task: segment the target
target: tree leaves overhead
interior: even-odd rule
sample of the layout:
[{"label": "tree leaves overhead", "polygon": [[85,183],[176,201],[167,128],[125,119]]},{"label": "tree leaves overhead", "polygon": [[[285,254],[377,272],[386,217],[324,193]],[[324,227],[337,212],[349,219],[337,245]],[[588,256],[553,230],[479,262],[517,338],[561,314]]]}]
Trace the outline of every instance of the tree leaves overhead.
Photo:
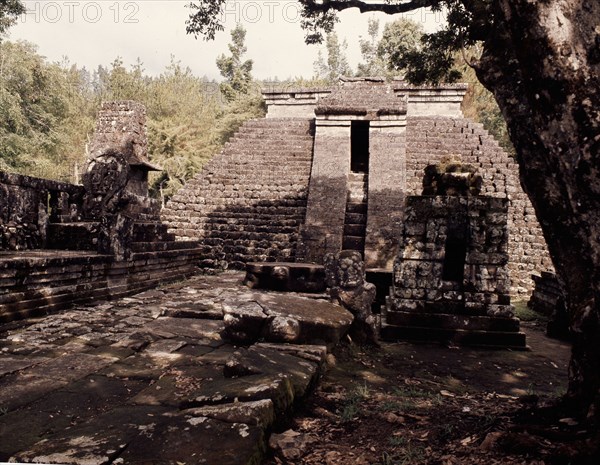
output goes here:
[{"label": "tree leaves overhead", "polygon": [[5,34],[9,27],[13,25],[21,14],[25,13],[25,8],[21,0],[2,0],[0,3],[0,42],[2,39],[2,35]]}]

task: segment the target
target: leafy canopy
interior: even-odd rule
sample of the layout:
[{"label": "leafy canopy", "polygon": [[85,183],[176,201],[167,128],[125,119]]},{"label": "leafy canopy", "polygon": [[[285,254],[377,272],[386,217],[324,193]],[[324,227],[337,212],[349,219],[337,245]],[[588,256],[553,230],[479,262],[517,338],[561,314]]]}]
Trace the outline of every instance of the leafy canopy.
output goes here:
[{"label": "leafy canopy", "polygon": [[2,39],[2,35],[6,33],[7,29],[15,23],[17,19],[21,14],[25,13],[25,8],[21,0],[2,0],[0,3],[0,40]]},{"label": "leafy canopy", "polygon": [[[321,43],[327,35],[332,33],[338,20],[337,12],[356,7],[362,12],[383,12],[389,14],[403,13],[426,7],[436,11],[445,10],[447,17],[447,25],[441,30],[431,34],[424,34],[420,48],[403,56],[402,61],[407,66],[406,77],[414,83],[447,81],[451,82],[460,77],[454,68],[454,58],[457,51],[474,45],[479,41],[485,39],[494,21],[492,4],[494,0],[296,0],[301,6],[301,26],[306,32],[305,41],[310,44]],[[226,0],[195,0],[190,6],[191,12],[187,24],[187,32],[209,40],[214,38],[216,33],[223,30],[222,15]]]}]

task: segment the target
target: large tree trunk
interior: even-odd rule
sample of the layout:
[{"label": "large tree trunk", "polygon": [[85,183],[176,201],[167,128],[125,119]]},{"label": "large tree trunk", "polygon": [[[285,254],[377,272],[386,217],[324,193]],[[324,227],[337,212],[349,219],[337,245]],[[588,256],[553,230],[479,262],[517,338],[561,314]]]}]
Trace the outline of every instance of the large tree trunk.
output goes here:
[{"label": "large tree trunk", "polygon": [[521,181],[533,204],[540,222],[556,269],[566,284],[571,326],[575,336],[569,374],[569,388],[567,396],[582,413],[596,420],[600,419],[600,61],[600,2],[596,0],[550,0],[533,2],[526,0],[499,0],[496,5],[494,30],[485,42],[484,53],[477,68],[478,78],[494,95],[506,119],[512,141],[517,152]]}]

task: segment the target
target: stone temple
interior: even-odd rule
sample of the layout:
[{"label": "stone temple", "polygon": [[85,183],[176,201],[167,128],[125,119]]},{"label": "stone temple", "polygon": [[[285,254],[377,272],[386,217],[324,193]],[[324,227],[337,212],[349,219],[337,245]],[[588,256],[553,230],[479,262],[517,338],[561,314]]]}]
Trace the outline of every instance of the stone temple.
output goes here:
[{"label": "stone temple", "polygon": [[220,152],[161,209],[159,202],[148,197],[148,171],[160,169],[148,161],[144,107],[132,101],[106,102],[100,111],[82,186],[0,172],[0,320],[11,320],[60,309],[72,304],[122,296],[194,274],[198,269],[248,269],[247,285],[305,292],[322,292],[325,288],[324,258],[345,251],[358,252],[368,281],[378,288],[373,309],[377,314],[384,303],[382,334],[392,338],[418,334],[425,328],[436,329],[439,338],[486,344],[488,332],[497,335],[499,346],[525,347],[525,342],[509,300],[532,292],[532,274],[551,270],[551,263],[533,209],[520,188],[516,163],[483,128],[461,115],[461,104],[467,88],[462,84],[420,88],[374,78],[343,79],[336,87],[313,89],[276,88],[263,91],[268,110],[265,118],[246,122]]},{"label": "stone temple", "polygon": [[322,263],[325,254],[345,250],[357,250],[363,253],[368,275],[391,273],[401,240],[407,197],[421,194],[425,167],[448,160],[461,162],[476,168],[482,177],[481,195],[504,200],[507,206],[507,253],[511,295],[516,296],[530,293],[533,285],[531,274],[552,268],[542,234],[529,201],[520,187],[516,163],[482,126],[463,117],[461,104],[467,88],[465,84],[415,87],[399,81],[387,83],[381,79],[343,79],[340,85],[329,88],[302,89],[284,88],[270,89],[263,92],[268,109],[266,118],[245,123],[217,156],[171,200],[162,213],[163,220],[178,240],[195,240],[201,243],[201,266],[218,268],[243,268],[245,263],[272,261]]}]

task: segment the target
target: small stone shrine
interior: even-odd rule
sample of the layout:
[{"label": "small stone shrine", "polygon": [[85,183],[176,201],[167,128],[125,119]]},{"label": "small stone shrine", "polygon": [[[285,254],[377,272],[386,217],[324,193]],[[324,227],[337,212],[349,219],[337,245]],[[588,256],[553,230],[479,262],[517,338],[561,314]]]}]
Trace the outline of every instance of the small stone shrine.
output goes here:
[{"label": "small stone shrine", "polygon": [[147,160],[146,112],[143,105],[132,101],[104,102],[98,116],[95,133],[89,147],[90,153],[83,177],[83,183],[86,190],[84,201],[84,215],[94,218],[120,210],[135,217],[143,213],[156,215],[160,207],[159,203],[148,198],[148,172],[161,170]]},{"label": "small stone shrine", "polygon": [[398,256],[394,265],[393,286],[383,317],[382,334],[383,339],[409,339],[526,349],[525,334],[519,331],[519,320],[514,317],[513,308],[510,304],[510,281],[507,267],[508,257],[507,199],[479,195],[483,180],[474,167],[447,161],[426,167],[423,185],[423,195],[407,197],[405,221]]}]

